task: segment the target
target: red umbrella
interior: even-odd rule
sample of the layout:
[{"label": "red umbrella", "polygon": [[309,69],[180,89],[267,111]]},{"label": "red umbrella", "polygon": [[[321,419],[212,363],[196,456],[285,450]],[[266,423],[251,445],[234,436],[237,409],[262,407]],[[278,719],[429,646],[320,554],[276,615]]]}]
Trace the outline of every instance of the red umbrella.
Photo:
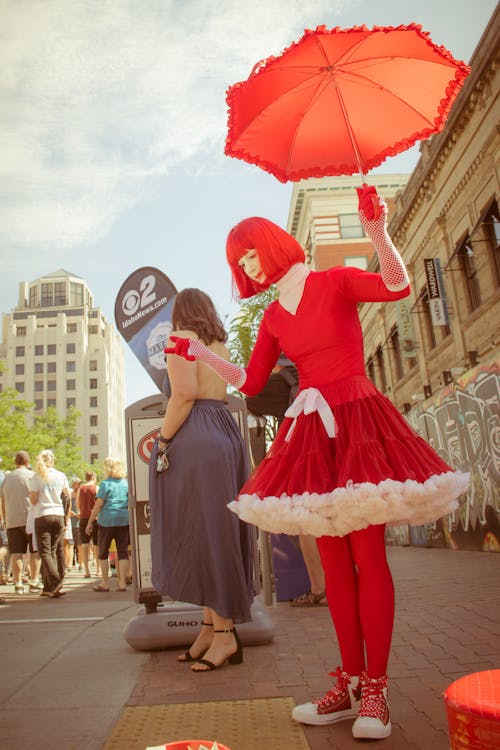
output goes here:
[{"label": "red umbrella", "polygon": [[387,157],[404,151],[416,142],[442,130],[451,107],[470,69],[464,62],[455,60],[448,50],[433,43],[429,35],[416,24],[394,27],[356,27],[349,29],[318,27],[314,30],[305,30],[303,37],[289,47],[278,57],[270,57],[256,64],[247,80],[233,85],[227,91],[229,118],[225,154],[259,165],[282,182],[329,175],[364,174],[384,161]]}]

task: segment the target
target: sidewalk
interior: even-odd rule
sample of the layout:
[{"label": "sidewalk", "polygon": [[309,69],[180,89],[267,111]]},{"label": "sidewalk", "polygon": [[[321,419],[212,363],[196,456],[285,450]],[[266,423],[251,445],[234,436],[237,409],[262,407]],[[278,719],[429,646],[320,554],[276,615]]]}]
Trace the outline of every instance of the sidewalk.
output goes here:
[{"label": "sidewalk", "polygon": [[[131,593],[96,594],[90,584],[76,574],[69,575],[69,595],[57,601],[9,595],[7,604],[0,607],[1,678],[0,683],[0,745],[3,750],[101,750],[110,738],[123,710],[178,705],[221,707],[258,699],[283,699],[287,697],[298,703],[320,696],[332,685],[327,673],[337,667],[339,657],[328,611],[325,607],[296,609],[283,602],[270,608],[276,629],[274,642],[244,649],[244,664],[198,675],[176,660],[180,649],[150,653],[133,651],[122,638],[123,627],[138,612]],[[393,547],[387,549],[396,585],[396,618],[392,654],[389,666],[392,737],[369,745],[386,750],[449,750],[446,715],[441,693],[452,681],[471,672],[500,667],[500,554]],[[305,727],[306,746],[313,750],[350,750],[364,745],[352,739],[349,721],[333,727]],[[131,737],[120,744],[121,750],[133,750],[157,743],[153,725],[145,725],[138,743]],[[232,742],[231,750],[267,750],[245,735]],[[289,750],[276,743],[274,750]],[[8,587],[2,586],[0,596],[4,596]]]}]

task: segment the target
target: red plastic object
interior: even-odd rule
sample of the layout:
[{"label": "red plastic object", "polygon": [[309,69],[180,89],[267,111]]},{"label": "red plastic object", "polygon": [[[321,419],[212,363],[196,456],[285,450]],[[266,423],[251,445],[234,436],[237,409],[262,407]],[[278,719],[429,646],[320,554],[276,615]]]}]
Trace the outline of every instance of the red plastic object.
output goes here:
[{"label": "red plastic object", "polygon": [[[171,743],[168,743],[164,746],[166,750],[199,750],[200,747],[205,747],[211,750],[212,746],[216,741],[212,740],[186,740],[184,741],[179,741]],[[217,750],[231,750],[227,746],[217,742]]]},{"label": "red plastic object", "polygon": [[450,750],[498,750],[500,746],[500,669],[474,673],[466,676],[452,683],[445,691],[443,695],[446,706],[450,738]]}]

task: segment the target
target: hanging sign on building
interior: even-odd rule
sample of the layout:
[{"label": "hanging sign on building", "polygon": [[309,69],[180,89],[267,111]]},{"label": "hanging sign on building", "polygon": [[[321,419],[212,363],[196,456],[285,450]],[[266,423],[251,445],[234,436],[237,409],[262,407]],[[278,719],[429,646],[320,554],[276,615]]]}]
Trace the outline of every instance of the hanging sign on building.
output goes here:
[{"label": "hanging sign on building", "polygon": [[429,302],[429,309],[433,325],[438,326],[449,325],[448,311],[440,262],[440,258],[429,258],[424,260],[424,265],[426,274]]},{"label": "hanging sign on building", "polygon": [[407,299],[397,301],[396,305],[397,323],[398,334],[400,345],[400,349],[402,357],[407,359],[416,357],[416,347],[410,305]]},{"label": "hanging sign on building", "polygon": [[131,274],[123,283],[117,295],[115,306],[115,323],[120,333],[160,390],[163,391],[165,375],[164,349],[172,328],[171,315],[174,300],[177,290],[169,278],[158,269],[151,267],[142,267]]}]

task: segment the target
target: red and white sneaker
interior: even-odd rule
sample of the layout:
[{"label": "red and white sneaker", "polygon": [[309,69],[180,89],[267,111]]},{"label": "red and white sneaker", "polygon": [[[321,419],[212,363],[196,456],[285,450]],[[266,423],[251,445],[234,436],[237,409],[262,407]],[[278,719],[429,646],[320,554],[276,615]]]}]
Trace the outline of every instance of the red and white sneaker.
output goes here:
[{"label": "red and white sneaker", "polygon": [[391,735],[391,725],[387,697],[387,676],[376,678],[369,678],[366,673],[362,673],[360,681],[361,689],[361,703],[358,716],[352,728],[354,739],[382,739]]},{"label": "red and white sneaker", "polygon": [[361,694],[359,676],[351,676],[338,667],[335,672],[329,674],[337,679],[336,685],[321,699],[296,706],[292,713],[292,718],[302,723],[310,725],[322,725],[331,724],[357,716],[359,711]]}]

